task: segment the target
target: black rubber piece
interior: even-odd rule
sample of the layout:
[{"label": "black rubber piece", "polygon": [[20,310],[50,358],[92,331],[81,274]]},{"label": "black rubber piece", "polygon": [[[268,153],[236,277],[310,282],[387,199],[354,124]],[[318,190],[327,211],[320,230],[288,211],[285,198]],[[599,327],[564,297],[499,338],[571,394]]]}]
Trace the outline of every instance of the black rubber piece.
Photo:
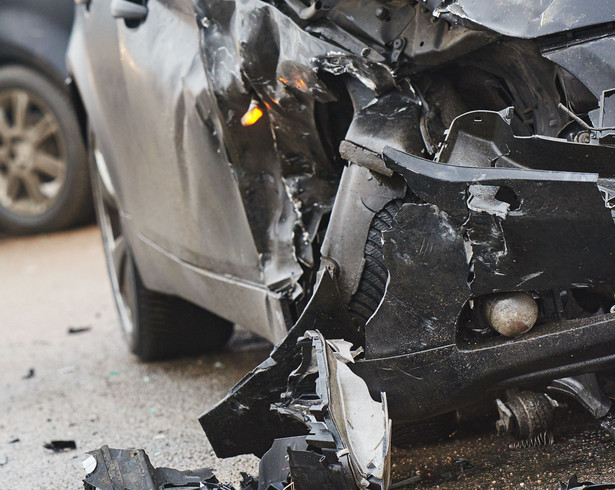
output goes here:
[{"label": "black rubber piece", "polygon": [[39,96],[49,107],[54,114],[58,122],[66,143],[67,161],[67,169],[66,180],[53,206],[45,212],[35,216],[20,215],[0,206],[0,229],[12,234],[30,234],[56,231],[85,223],[93,218],[92,196],[86,150],[81,129],[74,106],[69,96],[68,91],[46,76],[33,69],[18,65],[8,65],[0,68],[0,90],[14,88],[23,88]]},{"label": "black rubber piece", "polygon": [[364,251],[365,263],[359,285],[348,306],[356,326],[363,326],[375,311],[383,298],[388,277],[388,272],[383,261],[383,232],[391,229],[394,223],[395,216],[402,206],[404,201],[400,199],[387,203],[383,209],[376,214],[372,220]]},{"label": "black rubber piece", "polygon": [[149,290],[143,285],[132,259],[128,256],[127,271],[134,288],[134,304],[129,305],[132,313],[133,327],[132,338],[129,340],[132,352],[144,361],[151,361],[196,355],[219,349],[227,343],[233,332],[233,324],[212,313],[178,297],[163,294]]}]

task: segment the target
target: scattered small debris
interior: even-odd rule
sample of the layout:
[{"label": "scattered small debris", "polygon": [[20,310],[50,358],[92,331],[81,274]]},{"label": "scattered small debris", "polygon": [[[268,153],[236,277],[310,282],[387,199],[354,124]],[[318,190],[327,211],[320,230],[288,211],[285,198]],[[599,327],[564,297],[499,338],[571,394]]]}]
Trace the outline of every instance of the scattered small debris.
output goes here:
[{"label": "scattered small debris", "polygon": [[142,381],[145,383],[149,383],[150,381],[150,380],[149,376],[145,375],[144,377],[143,375]]},{"label": "scattered small debris", "polygon": [[214,364],[214,368],[216,369],[220,369],[224,367],[224,364],[222,362],[218,361],[217,360]]},{"label": "scattered small debris", "polygon": [[68,330],[68,334],[77,334],[87,332],[91,330],[93,328],[90,326],[82,326],[80,327],[69,327]]},{"label": "scattered small debris", "polygon": [[60,452],[78,449],[74,440],[54,440],[49,443],[45,443],[43,447],[50,450],[54,452]]},{"label": "scattered small debris", "polygon": [[9,440],[9,444],[14,444],[20,442],[20,439],[18,438],[16,438],[14,439],[10,441]]},{"label": "scattered small debris", "polygon": [[117,371],[110,371],[109,374],[110,377],[115,376],[119,376],[120,373]]},{"label": "scattered small debris", "polygon": [[5,458],[4,462],[0,462],[0,467],[5,466],[8,462],[8,456],[5,456]]},{"label": "scattered small debris", "polygon": [[58,369],[58,374],[62,375],[64,374],[68,374],[74,372],[76,368],[74,367],[76,366],[65,366],[65,367]]},{"label": "scattered small debris", "polygon": [[458,466],[459,470],[464,471],[473,468],[474,466],[471,462],[463,458],[459,458],[454,461],[454,463]]},{"label": "scattered small debris", "polygon": [[34,368],[30,368],[28,372],[25,376],[22,377],[22,379],[30,379],[34,377],[35,375],[35,370]]},{"label": "scattered small debris", "polygon": [[167,435],[160,433],[153,437],[154,440],[158,440],[165,439]]},{"label": "scattered small debris", "polygon": [[421,480],[421,476],[419,475],[415,475],[415,476],[396,482],[391,485],[390,485],[389,489],[394,490],[392,489],[402,488],[405,486],[419,482]]}]

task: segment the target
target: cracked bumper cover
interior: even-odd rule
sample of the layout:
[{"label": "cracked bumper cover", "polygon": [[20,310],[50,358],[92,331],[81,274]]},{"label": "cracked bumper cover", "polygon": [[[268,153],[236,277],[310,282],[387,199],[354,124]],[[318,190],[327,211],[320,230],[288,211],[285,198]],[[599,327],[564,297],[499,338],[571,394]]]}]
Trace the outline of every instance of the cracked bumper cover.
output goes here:
[{"label": "cracked bumper cover", "polygon": [[[611,286],[615,278],[615,230],[608,191],[613,185],[613,179],[600,177],[598,173],[505,167],[471,167],[433,162],[386,147],[383,155],[387,166],[404,177],[410,190],[421,199],[421,203],[405,205],[396,217],[398,227],[384,236],[385,261],[390,273],[390,283],[383,302],[366,327],[366,359],[353,365],[355,372],[365,379],[374,393],[387,392],[392,418],[416,420],[447,411],[476,399],[488,387],[499,388],[532,380],[551,379],[574,373],[592,371],[615,360],[615,320],[612,314],[544,323],[524,336],[514,339],[498,337],[475,345],[463,344],[455,334],[461,308],[466,302],[479,295],[502,291]],[[512,191],[520,204],[515,210],[494,198],[495,191],[504,187]],[[548,141],[561,151],[544,158],[565,160],[561,150],[577,151],[567,143]],[[592,170],[592,149],[586,146],[586,158],[576,165]]]},{"label": "cracked bumper cover", "polygon": [[[480,295],[510,291],[546,291],[555,289],[613,287],[615,279],[615,226],[611,209],[611,190],[615,183],[610,165],[613,148],[577,144],[551,138],[513,136],[503,112],[462,115],[451,127],[439,163],[386,147],[381,156],[389,169],[402,176],[415,199],[404,204],[395,217],[395,227],[383,233],[384,262],[390,274],[385,296],[365,327],[365,357],[349,367],[366,382],[374,399],[385,392],[392,420],[421,420],[474,402],[489,390],[594,371],[615,361],[615,320],[612,314],[544,322],[518,338],[493,337],[474,344],[459,340],[458,331],[460,314],[467,303]],[[219,457],[249,452],[262,455],[275,439],[304,432],[269,409],[285,388],[286,379],[298,362],[295,340],[307,330],[318,328],[326,338],[343,338],[361,344],[332,277],[325,271],[305,312],[284,341],[274,348],[270,358],[240,382],[219,404],[199,419]],[[507,188],[509,199],[502,200],[498,190]],[[251,433],[249,442],[235,435]]]}]

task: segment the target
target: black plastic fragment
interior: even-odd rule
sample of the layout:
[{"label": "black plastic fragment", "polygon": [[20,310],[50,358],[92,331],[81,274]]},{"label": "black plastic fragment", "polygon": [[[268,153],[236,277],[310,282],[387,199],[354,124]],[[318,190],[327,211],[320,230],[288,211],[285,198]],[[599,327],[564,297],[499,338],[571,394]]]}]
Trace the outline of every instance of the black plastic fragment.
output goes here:
[{"label": "black plastic fragment", "polygon": [[21,378],[24,379],[30,379],[34,377],[35,375],[35,369],[33,368],[31,368],[27,371],[29,372]]},{"label": "black plastic fragment", "polygon": [[345,489],[349,488],[349,483],[352,479],[352,475],[348,473],[349,469],[340,464],[332,465],[327,463],[326,458],[312,451],[297,451],[289,450],[289,463],[293,470],[293,481],[296,488],[302,490]]},{"label": "black plastic fragment", "polygon": [[68,330],[68,334],[77,334],[87,332],[91,330],[93,328],[90,326],[84,326],[82,327],[69,327]]},{"label": "black plastic fragment", "polygon": [[600,490],[615,489],[615,483],[597,484],[590,482],[579,482],[576,473],[565,483],[561,483],[559,490],[571,490],[575,489],[579,490],[584,489]]},{"label": "black plastic fragment", "polygon": [[297,339],[311,328],[318,327],[327,338],[343,338],[359,345],[358,334],[347,311],[340,298],[335,282],[327,271],[322,277],[310,302],[295,326],[290,330],[286,338],[272,350],[270,357],[258,366],[235,386],[226,397],[210,410],[201,415],[199,420],[208,438],[218,457],[227,457],[247,453],[252,453],[260,457],[272,446],[274,439],[306,434],[306,428],[303,424],[289,417],[283,417],[270,409],[271,405],[279,401],[280,395],[286,391],[289,373],[300,364],[301,355],[297,347]]},{"label": "black plastic fragment", "polygon": [[78,449],[74,440],[52,440],[51,442],[45,443],[43,447],[50,450],[54,452],[60,452]]},{"label": "black plastic fragment", "polygon": [[290,482],[290,467],[288,459],[288,452],[294,450],[304,450],[308,447],[305,436],[294,436],[296,437],[280,438],[275,440],[271,448],[262,457],[259,467],[259,475],[258,490],[281,490],[287,487]]},{"label": "black plastic fragment", "polygon": [[[84,481],[86,488],[105,490],[127,489],[134,490],[155,490],[167,488],[174,488],[218,490],[236,490],[233,485],[219,482],[210,468],[191,471],[181,471],[169,468],[154,468],[151,463],[147,454],[141,449],[112,449],[107,446],[103,447],[89,453],[96,461],[91,471],[86,477]],[[256,481],[242,472],[243,481],[239,490],[257,490]]]}]

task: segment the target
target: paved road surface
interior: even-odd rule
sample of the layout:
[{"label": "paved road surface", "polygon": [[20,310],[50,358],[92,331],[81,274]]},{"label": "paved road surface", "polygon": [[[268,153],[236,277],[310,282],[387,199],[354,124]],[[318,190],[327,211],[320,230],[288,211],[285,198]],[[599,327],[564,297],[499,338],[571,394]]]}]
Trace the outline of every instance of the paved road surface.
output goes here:
[{"label": "paved road surface", "polygon": [[[0,241],[0,481],[0,489],[81,489],[83,452],[108,443],[111,447],[144,447],[155,465],[182,468],[214,467],[220,479],[238,481],[240,470],[256,474],[258,459],[248,456],[217,461],[197,421],[198,415],[224,395],[231,386],[268,355],[269,345],[241,331],[226,351],[198,359],[148,364],[140,363],[125,349],[108,284],[98,232],[94,227],[55,235]],[[574,412],[559,426],[554,447],[517,451],[507,448],[507,442],[488,432],[462,431],[449,441],[433,446],[394,451],[394,475],[396,479],[420,475],[416,488],[553,488],[576,472],[583,478],[603,482],[615,480],[614,443],[595,431],[583,413]],[[78,450],[55,454],[43,448],[43,443],[56,439],[74,439]],[[92,327],[89,332],[68,335],[68,327]],[[472,466],[454,461],[459,458],[469,461]],[[23,379],[32,368],[35,376]]]},{"label": "paved road surface", "polygon": [[[42,237],[8,240],[0,243],[0,424],[0,464],[9,461],[0,468],[0,489],[44,489],[81,488],[83,453],[105,444],[115,447],[144,447],[155,465],[187,469],[216,465],[220,479],[239,479],[240,469],[256,473],[257,458],[243,457],[217,463],[197,419],[200,413],[219,399],[249,370],[268,355],[269,345],[244,334],[234,340],[228,351],[199,359],[147,364],[140,363],[126,350],[117,321],[97,229],[93,228]],[[75,439],[78,450],[56,454],[42,448],[45,441]],[[67,328],[89,326],[91,331],[69,336]],[[22,379],[33,368],[34,378]]]}]

